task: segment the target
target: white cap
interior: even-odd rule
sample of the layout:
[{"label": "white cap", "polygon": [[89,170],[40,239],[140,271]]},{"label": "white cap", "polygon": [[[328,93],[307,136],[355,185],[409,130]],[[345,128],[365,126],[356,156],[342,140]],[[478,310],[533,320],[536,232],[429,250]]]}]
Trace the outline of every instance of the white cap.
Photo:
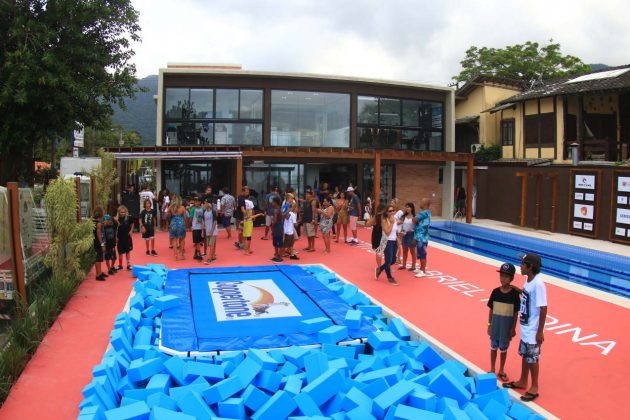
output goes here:
[{"label": "white cap", "polygon": [[354,192],[354,188],[352,187],[348,187],[346,190],[346,192]]},{"label": "white cap", "polygon": [[245,208],[249,210],[254,208],[253,202],[250,200],[245,200]]}]

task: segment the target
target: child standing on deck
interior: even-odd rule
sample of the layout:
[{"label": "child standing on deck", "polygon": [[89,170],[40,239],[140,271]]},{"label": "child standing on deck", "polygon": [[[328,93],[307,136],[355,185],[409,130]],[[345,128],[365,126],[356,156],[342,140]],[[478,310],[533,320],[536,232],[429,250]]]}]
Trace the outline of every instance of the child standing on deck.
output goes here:
[{"label": "child standing on deck", "polygon": [[283,238],[284,232],[283,219],[281,207],[282,203],[281,202],[280,196],[273,196],[271,205],[273,210],[271,230],[274,250],[274,258],[272,258],[272,262],[282,262],[282,251],[284,236]]},{"label": "child standing on deck", "polygon": [[194,205],[190,213],[192,220],[191,224],[192,230],[192,235],[194,247],[194,259],[202,262],[201,247],[203,242],[202,231],[203,233],[204,210],[201,204],[201,200],[198,196],[194,198]]},{"label": "child standing on deck", "polygon": [[507,352],[511,340],[515,335],[516,322],[518,318],[517,314],[520,307],[520,303],[519,290],[511,285],[515,274],[515,266],[509,263],[503,263],[498,271],[501,285],[493,290],[488,301],[489,313],[487,332],[490,337],[491,344],[490,371],[496,374],[496,364],[497,348],[500,352],[500,367],[497,375],[504,383],[508,378],[504,371]]},{"label": "child standing on deck", "polygon": [[208,257],[204,264],[209,264],[216,259],[216,241],[218,233],[217,219],[217,215],[213,207],[211,200],[205,200],[204,219],[204,229],[205,233],[204,252]]},{"label": "child standing on deck", "polygon": [[102,272],[102,263],[104,259],[105,244],[104,242],[102,224],[103,211],[100,207],[96,207],[93,214],[94,228],[93,233],[94,237],[94,241],[93,245],[96,257],[95,261],[96,281],[104,281],[108,275]]},{"label": "child standing on deck", "polygon": [[131,233],[133,229],[133,219],[129,216],[127,207],[123,205],[118,207],[118,213],[116,217],[116,220],[118,224],[118,241],[117,245],[118,255],[118,265],[117,270],[122,270],[123,253],[126,257],[127,265],[127,270],[131,270],[130,257],[130,253],[133,248]]},{"label": "child standing on deck", "polygon": [[264,216],[264,213],[260,213],[255,215],[253,214],[254,208],[253,202],[249,199],[245,199],[245,212],[243,220],[243,229],[242,233],[244,244],[244,255],[252,255],[251,246],[251,239],[253,231],[253,221],[258,217]]},{"label": "child standing on deck", "polygon": [[116,262],[116,247],[117,225],[115,220],[113,220],[109,214],[105,214],[102,219],[103,221],[103,237],[105,245],[105,250],[104,257],[109,275],[115,274],[116,270],[115,266]]},{"label": "child standing on deck", "polygon": [[153,211],[149,200],[144,200],[144,208],[140,214],[140,221],[141,227],[142,237],[145,241],[146,245],[146,256],[157,256],[155,249],[155,241],[154,237],[155,233],[155,220]]}]

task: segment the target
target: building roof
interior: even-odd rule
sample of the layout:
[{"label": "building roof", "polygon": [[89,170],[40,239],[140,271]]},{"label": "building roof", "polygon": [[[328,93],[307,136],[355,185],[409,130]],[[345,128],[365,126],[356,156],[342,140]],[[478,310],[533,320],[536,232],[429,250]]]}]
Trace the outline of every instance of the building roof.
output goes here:
[{"label": "building roof", "polygon": [[329,75],[306,73],[292,73],[261,71],[244,70],[236,68],[231,68],[227,65],[220,67],[216,65],[190,64],[178,63],[174,64],[170,63],[168,68],[159,68],[160,75],[167,74],[208,75],[246,77],[290,78],[299,79],[322,80],[365,83],[422,89],[437,91],[445,93],[454,91],[455,89],[451,87],[427,84],[410,81],[400,81],[358,77],[335,75]]},{"label": "building roof", "polygon": [[490,75],[479,75],[468,81],[460,88],[456,89],[456,97],[459,99],[466,98],[476,87],[488,85],[511,88],[515,90],[522,90],[523,86],[522,82],[518,80]]},{"label": "building roof", "polygon": [[578,76],[574,75],[551,80],[545,81],[529,90],[506,99],[499,102],[499,104],[504,104],[560,95],[575,95],[585,93],[605,93],[625,91],[630,91],[630,65],[623,65],[625,66],[612,67]]}]

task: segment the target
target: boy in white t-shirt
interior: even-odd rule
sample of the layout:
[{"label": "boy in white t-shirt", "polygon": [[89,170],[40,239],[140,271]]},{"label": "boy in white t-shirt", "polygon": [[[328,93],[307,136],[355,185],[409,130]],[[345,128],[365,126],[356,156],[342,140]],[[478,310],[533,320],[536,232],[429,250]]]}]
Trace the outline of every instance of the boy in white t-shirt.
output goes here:
[{"label": "boy in white t-shirt", "polygon": [[294,242],[295,238],[295,225],[297,222],[296,207],[295,203],[290,203],[286,213],[284,215],[284,242],[283,244],[286,252],[291,260],[298,260],[299,258],[295,253],[293,247]]},{"label": "boy in white t-shirt", "polygon": [[519,346],[519,353],[522,357],[522,367],[520,380],[502,384],[506,388],[526,389],[528,382],[528,376],[531,371],[532,383],[528,390],[521,396],[521,400],[527,402],[534,401],[539,395],[539,388],[538,384],[541,347],[544,341],[544,335],[543,331],[547,314],[547,300],[546,287],[540,275],[542,264],[540,255],[533,253],[528,253],[521,260],[521,274],[528,277],[523,287],[520,305],[520,330],[521,340]]}]

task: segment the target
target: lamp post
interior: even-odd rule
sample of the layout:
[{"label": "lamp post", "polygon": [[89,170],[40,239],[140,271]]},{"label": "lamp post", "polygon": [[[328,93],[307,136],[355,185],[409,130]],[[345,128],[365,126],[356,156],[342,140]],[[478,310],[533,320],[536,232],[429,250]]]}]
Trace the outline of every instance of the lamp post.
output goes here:
[{"label": "lamp post", "polygon": [[110,130],[114,133],[117,129],[119,133],[119,138],[118,143],[121,148],[124,144],[123,133],[123,128],[121,127],[117,128],[119,129],[113,128]]}]

